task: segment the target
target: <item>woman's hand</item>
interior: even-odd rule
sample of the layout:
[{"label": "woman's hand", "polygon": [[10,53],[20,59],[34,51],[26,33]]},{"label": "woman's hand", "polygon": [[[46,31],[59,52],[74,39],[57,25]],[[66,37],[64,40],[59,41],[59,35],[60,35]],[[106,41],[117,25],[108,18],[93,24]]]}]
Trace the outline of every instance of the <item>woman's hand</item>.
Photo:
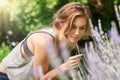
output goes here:
[{"label": "woman's hand", "polygon": [[68,71],[66,70],[77,68],[79,64],[79,60],[82,58],[82,54],[78,54],[80,55],[76,55],[68,58],[68,60],[60,66],[61,70],[64,71]]}]

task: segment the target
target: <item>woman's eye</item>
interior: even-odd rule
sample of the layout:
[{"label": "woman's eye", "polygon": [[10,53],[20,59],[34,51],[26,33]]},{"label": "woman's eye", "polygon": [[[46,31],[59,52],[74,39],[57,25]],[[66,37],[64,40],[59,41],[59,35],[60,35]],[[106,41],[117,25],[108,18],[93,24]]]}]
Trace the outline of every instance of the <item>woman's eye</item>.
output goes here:
[{"label": "woman's eye", "polygon": [[75,25],[74,27],[73,25],[72,29],[76,29]]},{"label": "woman's eye", "polygon": [[84,30],[86,28],[80,28],[80,30]]}]

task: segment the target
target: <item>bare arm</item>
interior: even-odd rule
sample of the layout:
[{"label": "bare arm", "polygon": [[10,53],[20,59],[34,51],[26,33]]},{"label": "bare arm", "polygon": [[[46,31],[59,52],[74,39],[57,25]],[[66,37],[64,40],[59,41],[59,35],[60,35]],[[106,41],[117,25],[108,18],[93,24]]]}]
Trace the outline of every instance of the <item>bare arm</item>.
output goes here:
[{"label": "bare arm", "polygon": [[54,79],[55,77],[59,76],[59,70],[62,70],[60,71],[65,72],[69,70],[70,69],[72,69],[78,67],[78,63],[80,59],[80,57],[83,55],[78,55],[71,57],[64,63],[50,71],[48,71],[48,69],[50,62],[50,58],[47,56],[52,55],[52,56],[56,53],[53,40],[49,35],[46,34],[38,37],[38,35],[36,35],[32,38],[34,42],[33,41],[34,47],[34,59],[33,68],[34,76],[35,80],[40,80],[39,71],[38,72],[38,67],[41,66],[43,70],[43,74],[44,74],[43,78],[46,80],[50,78],[50,79]]},{"label": "bare arm", "polygon": [[62,73],[64,75],[65,72],[71,69],[77,68],[79,63],[79,61],[82,56],[82,54],[78,54],[80,55],[77,55],[70,57],[67,61],[56,68],[50,71],[44,75],[44,79],[47,80],[48,78],[53,79],[61,74],[59,73]]}]

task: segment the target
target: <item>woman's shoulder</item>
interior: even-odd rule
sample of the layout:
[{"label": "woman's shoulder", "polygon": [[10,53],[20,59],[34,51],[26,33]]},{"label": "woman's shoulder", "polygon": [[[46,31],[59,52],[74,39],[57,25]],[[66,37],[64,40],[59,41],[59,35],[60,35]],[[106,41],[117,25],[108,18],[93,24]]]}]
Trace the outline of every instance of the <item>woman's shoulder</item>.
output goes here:
[{"label": "woman's shoulder", "polygon": [[34,33],[36,34],[32,34],[28,39],[29,40],[30,39],[33,43],[40,44],[44,44],[55,41],[53,40],[53,36],[52,38],[51,35],[44,33]]},{"label": "woman's shoulder", "polygon": [[[46,30],[41,29],[43,30],[40,30],[39,30],[30,35],[29,36],[27,39],[27,44],[30,46],[32,46],[32,50],[33,50],[38,47],[39,48],[46,48],[44,47],[51,45],[49,44],[54,44],[54,40],[53,36],[46,32],[44,32]],[[41,31],[42,31],[43,31],[42,33]]]},{"label": "woman's shoulder", "polygon": [[52,39],[50,38],[55,38],[54,33],[55,35],[53,28],[51,27],[44,27],[46,28],[42,28],[38,30],[34,31],[29,34],[28,35],[28,39],[33,40],[35,41],[33,42],[37,41],[36,42],[48,41],[46,40],[50,41]]}]

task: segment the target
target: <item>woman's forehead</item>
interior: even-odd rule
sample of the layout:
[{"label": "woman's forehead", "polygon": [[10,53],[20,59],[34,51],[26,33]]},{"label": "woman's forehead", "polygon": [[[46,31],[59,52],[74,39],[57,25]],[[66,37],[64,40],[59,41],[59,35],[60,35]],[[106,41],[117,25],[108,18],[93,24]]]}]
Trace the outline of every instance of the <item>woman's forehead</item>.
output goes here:
[{"label": "woman's forehead", "polygon": [[81,16],[77,17],[75,17],[72,23],[72,25],[79,26],[85,26],[87,23],[87,21],[85,17],[83,16],[79,17]]}]

